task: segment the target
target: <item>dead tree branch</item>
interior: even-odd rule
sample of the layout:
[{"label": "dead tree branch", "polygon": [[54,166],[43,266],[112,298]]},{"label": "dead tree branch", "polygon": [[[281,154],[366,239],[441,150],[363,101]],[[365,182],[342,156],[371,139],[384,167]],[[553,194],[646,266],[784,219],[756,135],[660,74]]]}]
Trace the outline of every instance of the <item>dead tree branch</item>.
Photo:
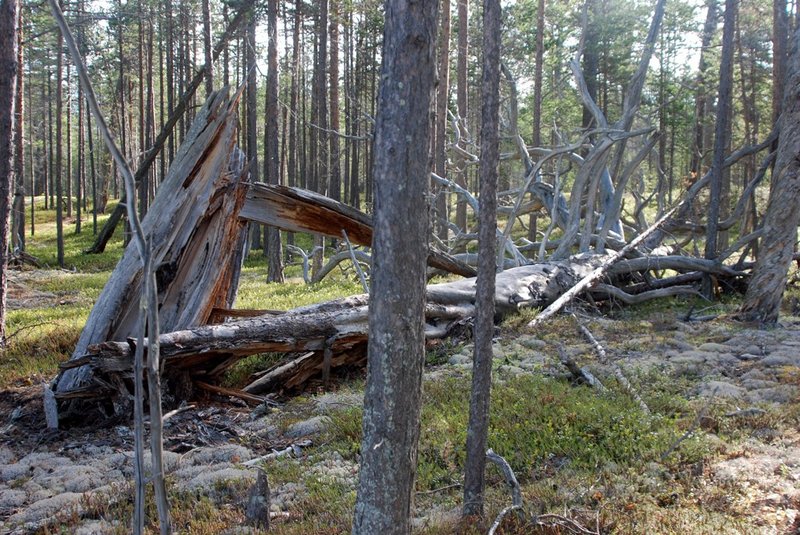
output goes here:
[{"label": "dead tree branch", "polygon": [[521,489],[516,477],[511,467],[505,459],[496,453],[490,448],[486,453],[486,458],[497,466],[501,471],[507,484],[511,490],[512,498],[512,505],[502,510],[495,520],[488,533],[490,535],[494,534],[501,524],[505,516],[512,511],[521,510],[523,506]]},{"label": "dead tree branch", "polygon": [[363,271],[356,256],[356,253],[349,239],[345,230],[343,228],[342,234],[355,270],[357,274],[362,285],[362,287],[365,293],[369,293],[369,286],[366,279]]},{"label": "dead tree branch", "polygon": [[[315,283],[319,282],[325,278],[333,269],[344,261],[349,260],[353,261],[357,266],[358,262],[363,262],[367,264],[371,264],[371,255],[365,251],[357,250],[341,251],[330,257],[327,262],[320,270],[315,273],[310,282]],[[366,283],[365,277],[362,282],[363,287]],[[360,278],[364,278],[362,272]],[[365,290],[368,291],[368,286]]]},{"label": "dead tree branch", "polygon": [[596,389],[601,393],[607,390],[603,384],[590,372],[585,368],[580,367],[567,353],[562,344],[559,344],[558,349],[559,357],[561,362],[570,372],[575,380],[583,382]]},{"label": "dead tree branch", "polygon": [[138,533],[144,532],[144,472],[143,457],[144,439],[142,371],[144,359],[144,345],[145,333],[148,328],[147,361],[148,393],[151,422],[151,437],[150,444],[152,463],[152,476],[161,532],[164,535],[171,533],[171,527],[163,464],[163,425],[161,403],[159,345],[158,293],[153,265],[152,249],[137,213],[135,199],[135,179],[127,162],[116,144],[98,104],[85,64],[57,1],[50,0],[50,6],[72,57],[89,107],[96,121],[97,127],[123,178],[127,198],[126,207],[129,220],[134,231],[134,240],[141,260],[144,283],[141,291],[139,313],[142,318],[139,332],[135,361],[136,374],[134,378],[136,393],[135,399],[136,429],[137,501],[135,511],[134,530]]},{"label": "dead tree branch", "polygon": [[323,248],[320,246],[316,246],[308,253],[301,248],[287,243],[287,249],[290,253],[295,254],[301,257],[302,270],[304,282],[309,285],[312,281],[310,274],[310,258]]},{"label": "dead tree branch", "polygon": [[592,290],[604,295],[618,300],[628,305],[639,304],[654,299],[672,296],[683,295],[693,295],[700,296],[700,294],[693,286],[674,286],[646,291],[636,294],[631,294],[615,286],[607,284],[598,284]]},{"label": "dead tree branch", "polygon": [[583,279],[571,289],[565,293],[534,318],[527,326],[532,329],[536,327],[559,311],[580,293],[597,283],[612,266],[629,252],[635,249],[648,235],[654,231],[670,217],[677,207],[668,212],[648,229],[631,242],[625,247],[612,255],[591,273]]},{"label": "dead tree branch", "polygon": [[[593,347],[601,363],[607,366],[611,367],[613,373],[617,380],[626,392],[634,399],[645,414],[650,414],[649,408],[638,393],[629,382],[618,365],[609,359],[604,348],[585,325],[578,323],[578,327],[580,331]],[[573,315],[576,322],[578,322],[577,318]]]}]

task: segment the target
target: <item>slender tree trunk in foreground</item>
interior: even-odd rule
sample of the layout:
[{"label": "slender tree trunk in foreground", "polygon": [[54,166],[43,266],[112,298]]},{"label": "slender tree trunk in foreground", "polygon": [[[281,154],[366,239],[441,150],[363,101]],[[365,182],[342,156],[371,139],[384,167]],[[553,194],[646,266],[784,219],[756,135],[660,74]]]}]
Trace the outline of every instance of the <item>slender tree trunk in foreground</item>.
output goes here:
[{"label": "slender tree trunk in foreground", "polygon": [[416,469],[424,343],[425,266],[427,254],[428,218],[425,196],[429,180],[430,112],[435,76],[435,57],[437,2],[413,2],[406,0],[386,0],[385,5],[385,25],[378,113],[376,118],[374,164],[375,188],[375,233],[373,239],[372,301],[369,311],[369,348],[358,493],[353,526],[353,534],[409,534],[413,491]]},{"label": "slender tree trunk in foreground", "polygon": [[483,18],[483,57],[480,182],[479,251],[476,305],[477,312],[474,327],[474,357],[469,424],[467,431],[463,513],[467,515],[482,515],[484,502],[485,470],[488,435],[492,355],[492,340],[494,332],[494,301],[496,266],[495,260],[497,223],[496,214],[496,197],[499,157],[499,143],[498,134],[501,22],[501,9],[499,0],[485,0]]},{"label": "slender tree trunk in foreground", "polygon": [[14,110],[15,92],[18,72],[22,68],[17,63],[17,32],[19,0],[0,0],[0,345],[5,345],[6,338],[5,327],[8,251],[9,230],[11,210],[11,196],[14,179],[12,145],[15,115]]}]

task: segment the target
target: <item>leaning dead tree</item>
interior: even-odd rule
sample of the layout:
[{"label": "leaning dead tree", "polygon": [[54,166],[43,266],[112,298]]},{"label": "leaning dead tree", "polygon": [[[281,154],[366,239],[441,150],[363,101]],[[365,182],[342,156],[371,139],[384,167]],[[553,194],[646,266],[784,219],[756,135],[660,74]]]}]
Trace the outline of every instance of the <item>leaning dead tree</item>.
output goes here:
[{"label": "leaning dead tree", "polygon": [[[244,222],[236,216],[244,203],[246,188],[242,180],[241,168],[231,170],[230,161],[236,139],[238,93],[231,98],[225,89],[212,95],[200,110],[151,207],[142,222],[143,232],[151,246],[153,263],[158,284],[159,321],[162,333],[205,324],[215,308],[230,308],[235,297],[242,252]],[[79,338],[73,357],[83,356],[92,344],[129,340],[139,331],[142,319],[136,297],[143,282],[139,249],[128,247],[98,299]],[[55,379],[53,389],[57,399],[68,399],[87,389],[93,392],[97,379],[87,367],[68,368]]]}]

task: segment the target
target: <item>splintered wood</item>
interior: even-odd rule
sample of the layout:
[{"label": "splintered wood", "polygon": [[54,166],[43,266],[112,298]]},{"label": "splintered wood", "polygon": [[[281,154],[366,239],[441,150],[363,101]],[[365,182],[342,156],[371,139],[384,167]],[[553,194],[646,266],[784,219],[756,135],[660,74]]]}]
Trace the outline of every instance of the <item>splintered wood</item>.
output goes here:
[{"label": "splintered wood", "polygon": [[[205,324],[215,308],[231,308],[235,296],[240,268],[245,222],[237,217],[245,198],[246,189],[239,172],[230,169],[229,163],[236,139],[238,94],[231,98],[225,90],[212,94],[199,112],[141,224],[150,242],[157,271],[160,328],[163,333]],[[137,247],[127,247],[89,316],[72,356],[73,361],[86,355],[94,345],[109,342],[123,345],[140,330],[139,298],[142,275]],[[98,386],[115,385],[116,390],[122,389],[120,377],[102,379],[96,376],[91,365],[65,368],[55,380],[53,389],[57,399],[74,397],[80,392],[97,395]]]}]

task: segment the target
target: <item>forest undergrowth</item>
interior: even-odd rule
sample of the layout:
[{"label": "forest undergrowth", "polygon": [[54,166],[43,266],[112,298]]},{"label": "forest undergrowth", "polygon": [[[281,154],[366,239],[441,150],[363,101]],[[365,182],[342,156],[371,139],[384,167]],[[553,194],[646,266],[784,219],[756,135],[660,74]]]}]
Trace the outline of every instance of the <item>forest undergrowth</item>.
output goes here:
[{"label": "forest undergrowth", "polygon": [[[785,490],[800,487],[800,372],[789,354],[800,341],[800,322],[792,306],[800,292],[792,287],[786,298],[784,327],[766,333],[728,320],[740,297],[728,296],[713,305],[691,297],[669,298],[634,307],[595,309],[585,302],[532,333],[524,327],[536,311],[510,317],[497,328],[489,445],[509,462],[519,480],[524,502],[524,516],[509,515],[498,533],[571,533],[569,526],[543,522],[550,515],[563,517],[593,533],[796,533],[800,526],[800,492]],[[269,406],[253,411],[230,398],[207,396],[196,401],[198,413],[213,406],[236,412],[270,432],[246,433],[226,441],[256,455],[303,443],[291,454],[262,462],[273,491],[273,533],[349,533],[361,432],[362,369],[337,375],[327,390],[314,381],[302,391],[280,393]],[[67,232],[67,270],[55,269],[52,220],[39,210],[36,238],[28,241],[28,250],[44,264],[40,269],[25,267],[10,272],[9,344],[0,360],[0,400],[9,414],[0,443],[21,458],[32,445],[35,451],[63,451],[70,443],[108,442],[108,436],[94,425],[49,436],[37,411],[40,385],[54,376],[58,363],[67,359],[89,312],[122,249],[118,244],[97,257],[80,254],[91,241],[91,229],[77,236]],[[488,466],[486,518],[465,525],[459,521],[471,366],[471,342],[464,337],[447,340],[428,348],[415,504],[415,530],[420,533],[485,533],[500,510],[512,499],[500,471]],[[202,490],[187,491],[176,474],[168,479],[175,523],[181,533],[251,533],[240,529],[250,478],[221,480]],[[310,287],[302,282],[298,265],[290,268],[286,285],[266,284],[265,260],[255,253],[245,262],[237,307],[284,309],[361,292],[358,282],[342,274]],[[88,491],[74,514],[55,515],[32,532],[69,533],[94,525],[102,533],[127,533],[132,509],[131,486],[121,483],[114,498]],[[648,414],[616,380],[608,367],[600,363],[578,330],[577,321],[589,327],[650,409]],[[241,361],[225,379],[229,386],[242,386],[250,374],[276,361],[272,355],[257,355]],[[576,382],[559,360],[559,354],[566,354],[605,383],[605,393]],[[2,482],[0,493],[25,487],[25,478]],[[700,323],[683,320],[700,309],[716,318]],[[22,426],[30,436],[25,444],[14,443],[14,426]],[[12,511],[0,508],[0,524],[19,513],[20,507]],[[301,437],[295,431],[310,422],[317,426]],[[243,459],[232,457],[229,462],[239,467]],[[12,414],[18,403],[24,418]]]}]

